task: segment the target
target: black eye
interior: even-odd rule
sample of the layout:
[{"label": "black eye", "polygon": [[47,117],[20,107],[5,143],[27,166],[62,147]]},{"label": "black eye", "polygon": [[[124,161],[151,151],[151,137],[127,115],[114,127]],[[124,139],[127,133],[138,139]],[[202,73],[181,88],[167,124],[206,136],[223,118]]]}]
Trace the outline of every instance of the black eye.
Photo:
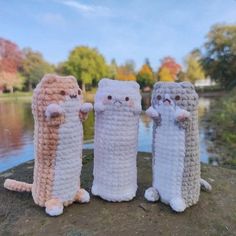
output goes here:
[{"label": "black eye", "polygon": [[125,97],[125,101],[129,101],[129,97]]},{"label": "black eye", "polygon": [[66,94],[64,90],[62,90],[61,89],[60,94],[64,96]]},{"label": "black eye", "polygon": [[78,90],[78,95],[81,95],[81,90]]},{"label": "black eye", "polygon": [[110,96],[109,94],[107,97],[108,100],[111,100],[112,98],[111,94]]},{"label": "black eye", "polygon": [[176,102],[177,101],[180,100],[180,96],[178,95],[176,96],[175,97]]},{"label": "black eye", "polygon": [[161,100],[162,99],[161,95],[158,95],[157,98],[157,100]]}]

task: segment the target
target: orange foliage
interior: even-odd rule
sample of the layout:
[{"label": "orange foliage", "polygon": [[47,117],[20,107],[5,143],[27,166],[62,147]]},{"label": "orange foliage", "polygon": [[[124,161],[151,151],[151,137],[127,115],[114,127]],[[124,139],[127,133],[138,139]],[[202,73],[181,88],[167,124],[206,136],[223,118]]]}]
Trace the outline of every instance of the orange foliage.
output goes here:
[{"label": "orange foliage", "polygon": [[135,81],[136,79],[136,78],[133,72],[128,70],[126,67],[122,66],[120,67],[118,67],[117,70],[116,78],[117,80],[130,81],[128,80]]},{"label": "orange foliage", "polygon": [[171,57],[166,57],[161,61],[162,63],[158,72],[158,76],[161,81],[175,81],[179,72],[181,71],[181,66],[175,62],[175,60]]},{"label": "orange foliage", "polygon": [[139,72],[140,75],[146,75],[152,77],[153,77],[153,74],[150,68],[147,64],[144,64]]}]

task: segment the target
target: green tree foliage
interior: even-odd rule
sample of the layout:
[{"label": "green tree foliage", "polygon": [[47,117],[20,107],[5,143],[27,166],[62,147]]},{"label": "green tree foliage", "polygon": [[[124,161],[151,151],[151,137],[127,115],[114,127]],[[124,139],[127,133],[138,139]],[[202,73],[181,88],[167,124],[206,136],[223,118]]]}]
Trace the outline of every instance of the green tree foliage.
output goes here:
[{"label": "green tree foliage", "polygon": [[115,59],[112,59],[111,64],[109,66],[109,78],[114,79],[116,79],[117,75],[117,69],[118,67]]},{"label": "green tree foliage", "polygon": [[54,67],[44,60],[44,59],[41,53],[33,51],[32,49],[28,48],[24,49],[23,50],[23,58],[22,65],[20,69],[20,73],[24,78],[24,89],[29,91],[32,90],[46,73],[50,73],[54,72]]},{"label": "green tree foliage", "polygon": [[140,85],[141,90],[142,89],[146,87],[152,87],[155,81],[153,73],[151,69],[148,64],[144,64],[141,68],[137,75],[137,81]]},{"label": "green tree foliage", "polygon": [[202,58],[202,63],[207,76],[208,75],[213,79],[220,83],[223,88],[229,89],[236,86],[236,25],[214,25],[210,31],[207,36],[207,41],[204,46],[205,46],[205,53]]},{"label": "green tree foliage", "polygon": [[189,54],[185,60],[185,62],[187,66],[186,73],[185,75],[189,81],[193,83],[197,80],[204,79],[205,77],[205,75],[202,66],[200,62],[201,56],[200,51],[196,49]]},{"label": "green tree foliage", "polygon": [[68,60],[65,62],[64,67],[65,73],[70,74],[76,77],[79,83],[79,84],[83,86],[83,90],[85,90],[85,85],[89,86],[93,85],[97,85],[98,82],[101,78],[106,77],[109,75],[109,68],[106,63],[104,57],[99,53],[97,49],[91,48],[85,46],[81,46],[73,49],[70,54]]}]

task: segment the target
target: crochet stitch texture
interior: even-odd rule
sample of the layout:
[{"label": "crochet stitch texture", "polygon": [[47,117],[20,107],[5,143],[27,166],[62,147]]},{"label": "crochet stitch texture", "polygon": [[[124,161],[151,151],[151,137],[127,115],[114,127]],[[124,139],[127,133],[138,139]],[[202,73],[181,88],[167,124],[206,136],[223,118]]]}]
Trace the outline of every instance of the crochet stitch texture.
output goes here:
[{"label": "crochet stitch texture", "polygon": [[85,119],[88,112],[92,109],[92,105],[87,103],[83,103],[82,91],[80,89],[75,78],[71,76],[64,77],[50,74],[45,75],[34,91],[32,105],[32,110],[35,122],[34,127],[34,147],[35,159],[33,184],[29,184],[13,180],[7,179],[4,184],[5,188],[16,191],[32,191],[32,195],[35,203],[40,206],[45,207],[46,213],[52,216],[63,214],[63,207],[69,205],[75,201],[82,202],[89,202],[89,194],[85,190],[80,188],[80,177],[82,165],[82,157],[83,129],[81,120]]},{"label": "crochet stitch texture", "polygon": [[117,81],[106,79],[102,79],[99,83],[94,106],[96,118],[95,121],[95,133],[94,156],[94,172],[93,170],[94,179],[92,189],[92,193],[108,201],[128,201],[135,197],[137,188],[137,169],[136,162],[138,134],[139,115],[141,111],[141,98],[139,90],[139,86],[136,82],[126,81]]},{"label": "crochet stitch texture", "polygon": [[[210,185],[200,178],[199,142],[198,137],[198,96],[192,84],[188,82],[177,83],[171,82],[157,82],[154,86],[152,94],[152,106],[147,110],[147,114],[152,117],[154,122],[153,129],[153,187],[146,190],[145,195],[146,199],[150,201],[156,201],[160,197],[161,201],[171,205],[172,209],[178,212],[184,211],[186,207],[196,204],[198,202],[200,193],[200,184],[206,185],[207,190],[211,189]],[[173,111],[164,106],[164,102],[166,97],[170,100],[173,106]],[[155,114],[156,111],[159,115]]]}]

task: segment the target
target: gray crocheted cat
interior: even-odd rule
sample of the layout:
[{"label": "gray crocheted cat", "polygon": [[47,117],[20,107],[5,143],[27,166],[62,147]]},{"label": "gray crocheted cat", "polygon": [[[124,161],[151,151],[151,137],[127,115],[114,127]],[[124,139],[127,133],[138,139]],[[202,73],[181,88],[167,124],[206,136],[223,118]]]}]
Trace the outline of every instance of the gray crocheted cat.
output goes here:
[{"label": "gray crocheted cat", "polygon": [[145,198],[149,201],[156,201],[159,199],[166,204],[169,204],[174,211],[179,212],[184,211],[188,207],[198,202],[200,193],[200,185],[206,190],[211,190],[211,186],[204,180],[200,178],[200,170],[198,130],[198,96],[192,84],[188,82],[177,83],[171,82],[159,82],[155,84],[152,96],[152,105],[146,112],[147,115],[153,118],[154,123],[153,128],[153,186],[145,191]]}]

